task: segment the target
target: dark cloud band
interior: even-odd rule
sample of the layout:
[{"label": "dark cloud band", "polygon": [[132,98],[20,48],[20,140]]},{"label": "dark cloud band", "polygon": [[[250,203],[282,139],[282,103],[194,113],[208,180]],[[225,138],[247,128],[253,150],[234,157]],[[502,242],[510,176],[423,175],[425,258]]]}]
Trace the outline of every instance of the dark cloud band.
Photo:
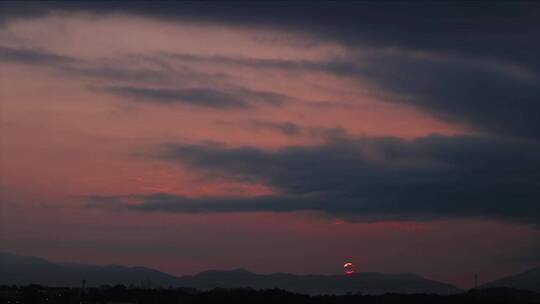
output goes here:
[{"label": "dark cloud band", "polygon": [[[226,177],[267,184],[276,190],[276,195],[253,197],[210,197],[192,198],[167,194],[126,197],[108,197],[113,206],[140,211],[185,212],[248,212],[259,211],[280,212],[310,210],[351,220],[379,221],[392,219],[407,220],[419,220],[470,217],[500,219],[515,222],[540,224],[540,144],[490,137],[460,136],[429,136],[412,140],[387,137],[380,138],[340,139],[319,146],[300,146],[284,148],[276,151],[267,151],[249,147],[231,148],[215,144],[203,145],[166,144],[159,157],[167,160],[178,161],[202,173],[208,178]],[[101,206],[106,197],[93,197],[93,202],[102,201],[97,205]]]},{"label": "dark cloud band", "polygon": [[537,55],[540,48],[540,41],[530,34],[540,32],[540,24],[539,20],[540,4],[531,1],[495,2],[391,2],[292,3],[286,2],[279,3],[243,2],[209,3],[201,2],[179,3],[168,1],[152,2],[138,1],[127,4],[122,1],[93,2],[83,1],[31,1],[17,2],[3,1],[0,5],[0,23],[19,18],[32,18],[45,16],[52,13],[81,13],[102,15],[119,13],[142,17],[181,22],[192,21],[222,24],[231,26],[267,28],[280,30],[301,32],[321,40],[334,41],[351,47],[362,46],[370,46],[378,48],[392,48],[396,47],[433,52],[449,52],[470,57],[486,56],[533,68],[540,72],[540,60]]},{"label": "dark cloud band", "polygon": [[76,61],[76,59],[70,57],[57,54],[49,52],[42,50],[30,48],[20,48],[4,47],[0,46],[0,62],[15,63],[23,64],[42,65],[64,64],[71,63]]},{"label": "dark cloud band", "polygon": [[188,104],[196,106],[220,109],[230,109],[247,108],[257,104],[267,104],[275,106],[282,105],[288,98],[287,96],[271,92],[250,90],[243,88],[237,88],[230,90],[221,90],[209,88],[161,88],[134,86],[109,86],[101,88],[104,91],[113,94],[124,96],[136,101],[160,104]]}]

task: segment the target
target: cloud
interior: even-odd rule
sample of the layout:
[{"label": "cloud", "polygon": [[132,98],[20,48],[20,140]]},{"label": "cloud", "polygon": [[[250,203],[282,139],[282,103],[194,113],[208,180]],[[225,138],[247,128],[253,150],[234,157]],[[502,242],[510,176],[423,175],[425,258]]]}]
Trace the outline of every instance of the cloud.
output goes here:
[{"label": "cloud", "polygon": [[297,136],[301,133],[301,128],[297,124],[290,122],[276,122],[257,120],[251,120],[249,125],[253,128],[258,129],[266,129],[275,131],[279,132],[288,136]]},{"label": "cloud", "polygon": [[288,101],[290,101],[293,99],[291,97],[283,94],[267,91],[254,90],[240,87],[238,87],[233,89],[238,95],[252,102],[262,103],[274,106],[280,106],[284,104]]},{"label": "cloud", "polygon": [[[166,68],[159,66],[152,68],[148,67],[148,61],[146,66],[141,66],[137,60],[136,56],[122,56],[114,58],[93,60],[85,60],[80,58],[63,55],[43,49],[37,48],[15,47],[8,47],[0,46],[0,62],[16,64],[25,64],[37,66],[46,66],[54,69],[59,72],[65,73],[71,76],[78,76],[118,81],[123,82],[134,82],[169,83],[173,81],[177,81],[189,79],[193,79],[207,81],[211,79],[224,79],[230,76],[224,73],[205,73],[184,66],[180,69],[175,69],[169,66]],[[279,93],[274,96],[268,94],[267,99],[275,103],[279,102]]]},{"label": "cloud", "polygon": [[[540,144],[494,137],[466,136],[443,136],[434,135],[410,140],[388,137],[338,139],[320,145],[288,147],[273,151],[269,151],[251,147],[232,148],[217,144],[192,145],[180,144],[164,144],[158,158],[181,163],[209,178],[231,178],[246,182],[262,182],[274,189],[275,195],[252,197],[240,197],[220,196],[195,198],[168,194],[161,194],[126,197],[108,197],[112,206],[140,211],[183,212],[249,212],[256,211],[283,212],[308,210],[350,220],[378,221],[383,220],[426,220],[442,218],[488,218],[540,225],[540,208],[537,203],[540,198]],[[103,197],[93,197],[92,201],[103,201]]]},{"label": "cloud", "polygon": [[[476,131],[539,139],[540,135],[540,74],[522,67],[497,61],[490,58],[463,58],[446,54],[413,52],[401,49],[384,50],[371,50],[367,49],[334,59],[309,60],[260,59],[235,56],[205,56],[186,54],[162,53],[158,57],[192,63],[208,63],[247,67],[255,69],[269,69],[294,71],[301,75],[308,73],[324,73],[359,81],[361,86],[367,87],[369,93],[385,101],[410,104],[431,113],[440,119],[466,126]],[[353,104],[313,102],[313,106],[341,106]]]},{"label": "cloud", "polygon": [[366,59],[364,64],[355,71],[349,65],[343,72],[354,73],[373,83],[375,87],[386,94],[393,94],[392,98],[384,98],[388,101],[410,104],[430,112],[441,119],[466,125],[477,131],[540,139],[540,75],[531,75],[521,71],[479,61],[470,61],[444,57],[416,56],[400,53],[373,55]]},{"label": "cloud", "polygon": [[199,198],[193,198],[185,196],[174,195],[166,193],[157,193],[148,195],[103,196],[95,195],[81,197],[92,202],[86,206],[90,208],[98,207],[102,208],[104,207],[146,212],[160,211],[169,212],[194,213],[235,212],[250,212],[263,211],[280,212],[293,211],[298,208],[299,197],[274,196],[244,197],[228,197],[210,196]]},{"label": "cloud", "polygon": [[[261,69],[281,69],[329,73],[336,76],[362,79],[362,84],[370,83],[372,92],[385,96],[383,100],[410,104],[427,111],[444,120],[464,125],[475,131],[540,139],[540,100],[540,42],[531,34],[540,31],[540,21],[532,17],[540,11],[538,5],[478,4],[462,6],[457,4],[434,5],[428,4],[334,5],[301,6],[306,18],[293,18],[300,11],[282,10],[278,6],[194,5],[180,6],[166,2],[161,5],[137,4],[132,7],[116,4],[105,6],[86,3],[71,6],[56,2],[46,6],[36,3],[16,5],[9,3],[6,16],[28,16],[23,12],[88,12],[92,13],[119,12],[140,16],[186,20],[203,20],[244,26],[251,25],[280,29],[291,27],[309,36],[313,35],[322,39],[333,39],[347,47],[347,54],[338,58],[318,61],[310,60],[291,60],[162,53],[162,57],[172,60],[245,66]],[[201,98],[195,104],[207,103],[214,107],[213,97],[224,98],[224,107],[247,107],[258,100],[275,105],[283,103],[283,96],[266,94],[259,92],[174,92],[170,89],[125,87],[124,94],[144,96],[136,100],[151,100],[171,103],[175,100],[186,101],[187,97],[174,99],[187,93],[194,99]],[[84,75],[99,75],[127,79],[160,81],[171,77],[162,71],[90,69],[70,69]],[[42,62],[62,59],[53,54],[22,53],[15,55],[10,48],[3,57]],[[121,92],[120,88],[113,88],[110,92]],[[246,13],[246,18],[234,18]]]},{"label": "cloud", "polygon": [[410,104],[431,113],[440,119],[464,125],[476,131],[540,139],[540,75],[522,68],[486,59],[468,59],[438,54],[421,54],[400,50],[382,51],[364,51],[363,53],[334,59],[317,61],[307,60],[283,60],[214,56],[200,56],[181,54],[166,54],[170,58],[195,62],[207,62],[250,67],[256,69],[279,69],[292,70],[302,73],[318,72],[360,80],[364,86],[368,86],[371,93],[386,101]]},{"label": "cloud", "polygon": [[286,121],[282,122],[269,121],[265,120],[252,119],[247,121],[231,121],[217,120],[215,123],[222,126],[226,126],[230,127],[241,128],[252,131],[259,131],[263,130],[276,132],[284,135],[293,137],[301,135],[302,131],[302,127],[295,123]]},{"label": "cloud", "polygon": [[[60,71],[73,75],[98,79],[104,79],[116,81],[141,83],[139,82],[169,83],[176,75],[176,73],[143,68],[129,68],[105,66],[95,63],[74,66],[58,66]],[[195,72],[184,76],[185,77],[194,76]]]},{"label": "cloud", "polygon": [[[340,58],[320,61],[242,58],[222,56],[201,56],[190,54],[162,54],[172,59],[247,66],[259,69],[267,68],[318,72],[359,79],[387,101],[409,104],[429,112],[441,119],[465,125],[485,136],[425,137],[409,141],[396,138],[340,139],[319,146],[286,148],[272,152],[254,148],[229,148],[221,146],[167,145],[162,157],[180,161],[199,170],[228,175],[245,180],[260,180],[275,188],[285,201],[303,202],[292,204],[290,208],[306,209],[303,197],[309,194],[312,208],[331,214],[381,214],[399,217],[476,216],[498,217],[520,221],[537,221],[537,210],[531,202],[538,201],[538,144],[525,139],[540,140],[540,84],[540,40],[535,39],[540,27],[538,16],[540,5],[535,3],[445,4],[419,3],[406,4],[384,3],[292,5],[288,4],[180,4],[164,2],[159,5],[140,2],[127,6],[120,2],[103,4],[86,2],[4,3],[0,9],[3,20],[41,16],[51,13],[81,12],[94,14],[119,13],[185,22],[198,21],[305,34],[305,39],[323,43],[329,41],[337,42],[347,48],[347,54]],[[161,104],[180,103],[220,109],[243,108],[264,104],[278,106],[291,99],[284,95],[241,88],[180,88],[127,85],[111,85],[101,88],[108,93],[128,96],[131,100]],[[69,58],[39,50],[1,48],[0,60],[36,64],[51,64],[69,61]],[[258,126],[291,134],[296,132],[294,127],[272,123]],[[104,74],[119,78],[132,77],[122,72],[103,70]],[[160,75],[137,73],[135,79],[146,81]],[[275,204],[265,197],[263,206]],[[86,69],[87,74],[100,74]]]},{"label": "cloud", "polygon": [[258,131],[263,130],[276,132],[290,137],[305,136],[327,139],[344,138],[350,135],[348,133],[344,128],[338,126],[336,127],[301,126],[296,123],[288,121],[278,121],[280,122],[264,120],[253,119],[246,121],[230,121],[218,120],[214,123],[224,126],[240,128],[251,131]]},{"label": "cloud", "polygon": [[207,88],[193,88],[179,89],[157,88],[153,88],[129,86],[109,86],[102,88],[103,91],[114,94],[129,97],[133,100],[143,102],[163,104],[171,104],[180,103],[193,105],[197,106],[223,109],[230,108],[245,108],[249,105],[243,100],[233,95],[213,89]]},{"label": "cloud", "polygon": [[[132,84],[130,85],[110,85],[96,88],[107,93],[126,96],[136,101],[151,103],[168,104],[183,103],[203,107],[222,109],[251,107],[256,104],[263,105],[280,106],[293,99],[286,95],[274,92],[256,90],[235,86],[230,86],[226,89],[202,88],[174,88],[143,86],[139,83],[147,82],[164,84],[187,79],[209,82],[209,80],[226,78],[227,74],[219,73],[204,73],[185,67],[180,70],[176,70],[169,67],[165,69],[126,67],[121,64],[112,65],[97,61],[89,61],[54,53],[39,49],[27,48],[0,47],[0,62],[46,66],[54,69],[59,72],[71,75],[99,79],[107,79]],[[118,59],[131,59],[127,57]],[[95,90],[95,86],[90,86]]]},{"label": "cloud", "polygon": [[267,104],[277,106],[283,104],[289,97],[277,93],[262,91],[257,91],[243,88],[239,88],[227,90],[222,90],[210,88],[163,88],[136,86],[108,86],[100,88],[103,92],[129,97],[131,100],[148,103],[165,104],[187,104],[195,106],[219,109],[248,108],[256,104]]},{"label": "cloud", "polygon": [[[92,77],[98,79],[104,79],[133,82],[151,81],[154,82],[165,82],[170,80],[174,73],[144,68],[127,68],[119,66],[112,66],[108,63],[93,62],[74,57],[67,56],[41,49],[33,48],[11,47],[0,47],[0,62],[16,64],[24,64],[36,66],[44,66],[55,69],[56,71],[74,76]],[[195,72],[188,74],[193,77]]]},{"label": "cloud", "polygon": [[23,48],[1,47],[0,45],[0,62],[15,63],[21,64],[40,65],[51,65],[61,64],[72,63],[76,61],[74,58],[53,53],[44,50],[31,48]]},{"label": "cloud", "polygon": [[540,41],[534,37],[540,30],[538,15],[540,11],[540,4],[533,2],[481,2],[469,3],[453,2],[439,3],[413,2],[401,3],[391,2],[331,3],[223,3],[178,3],[167,1],[157,3],[138,2],[127,5],[121,2],[106,3],[79,1],[36,2],[28,1],[16,3],[5,1],[0,4],[0,22],[5,23],[18,18],[34,18],[56,13],[82,13],[99,15],[110,14],[121,14],[172,21],[213,23],[240,27],[270,29],[277,31],[303,33],[307,40],[336,42],[349,47],[398,48],[419,51],[442,53],[450,53],[470,58],[479,57],[488,57],[540,71],[540,59],[537,55],[540,49]]}]

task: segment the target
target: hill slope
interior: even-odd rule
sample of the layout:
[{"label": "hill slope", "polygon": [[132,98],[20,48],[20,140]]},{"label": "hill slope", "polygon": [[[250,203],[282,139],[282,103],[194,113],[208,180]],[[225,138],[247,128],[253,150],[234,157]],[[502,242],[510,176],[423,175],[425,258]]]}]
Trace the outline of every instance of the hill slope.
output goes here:
[{"label": "hill slope", "polygon": [[485,284],[481,286],[482,288],[489,287],[506,287],[520,289],[530,290],[540,292],[540,266],[532,269],[518,274],[502,278]]}]

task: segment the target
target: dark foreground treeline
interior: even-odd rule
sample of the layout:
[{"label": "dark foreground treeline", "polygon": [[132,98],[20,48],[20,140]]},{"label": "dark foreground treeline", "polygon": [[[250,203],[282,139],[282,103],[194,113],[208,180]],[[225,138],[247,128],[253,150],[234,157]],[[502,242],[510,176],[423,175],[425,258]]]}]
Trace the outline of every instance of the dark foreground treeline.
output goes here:
[{"label": "dark foreground treeline", "polygon": [[19,304],[102,304],[110,303],[165,304],[240,303],[252,304],[279,303],[309,304],[374,303],[380,304],[393,303],[413,303],[417,304],[428,303],[455,304],[470,303],[540,303],[540,293],[506,288],[496,288],[473,290],[460,294],[443,296],[428,294],[419,294],[411,295],[401,294],[367,295],[353,294],[338,296],[311,296],[293,293],[277,289],[265,290],[243,289],[216,289],[209,291],[198,291],[194,289],[176,288],[158,289],[129,288],[122,285],[83,289],[79,288],[61,288],[45,287],[38,285],[18,286],[0,286],[0,303]]}]

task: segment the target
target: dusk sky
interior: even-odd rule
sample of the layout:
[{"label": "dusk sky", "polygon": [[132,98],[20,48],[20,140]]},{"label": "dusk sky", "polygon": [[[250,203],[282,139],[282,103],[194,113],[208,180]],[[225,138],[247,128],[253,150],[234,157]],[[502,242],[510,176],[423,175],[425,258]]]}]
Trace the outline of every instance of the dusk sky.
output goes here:
[{"label": "dusk sky", "polygon": [[55,261],[146,266],[176,275],[191,274],[210,269],[244,268],[257,273],[339,274],[344,261],[354,261],[358,272],[413,273],[469,288],[478,272],[480,283],[540,265],[540,4],[531,2],[379,3],[189,3],[153,2],[49,2],[0,4],[0,251],[43,257]]}]

